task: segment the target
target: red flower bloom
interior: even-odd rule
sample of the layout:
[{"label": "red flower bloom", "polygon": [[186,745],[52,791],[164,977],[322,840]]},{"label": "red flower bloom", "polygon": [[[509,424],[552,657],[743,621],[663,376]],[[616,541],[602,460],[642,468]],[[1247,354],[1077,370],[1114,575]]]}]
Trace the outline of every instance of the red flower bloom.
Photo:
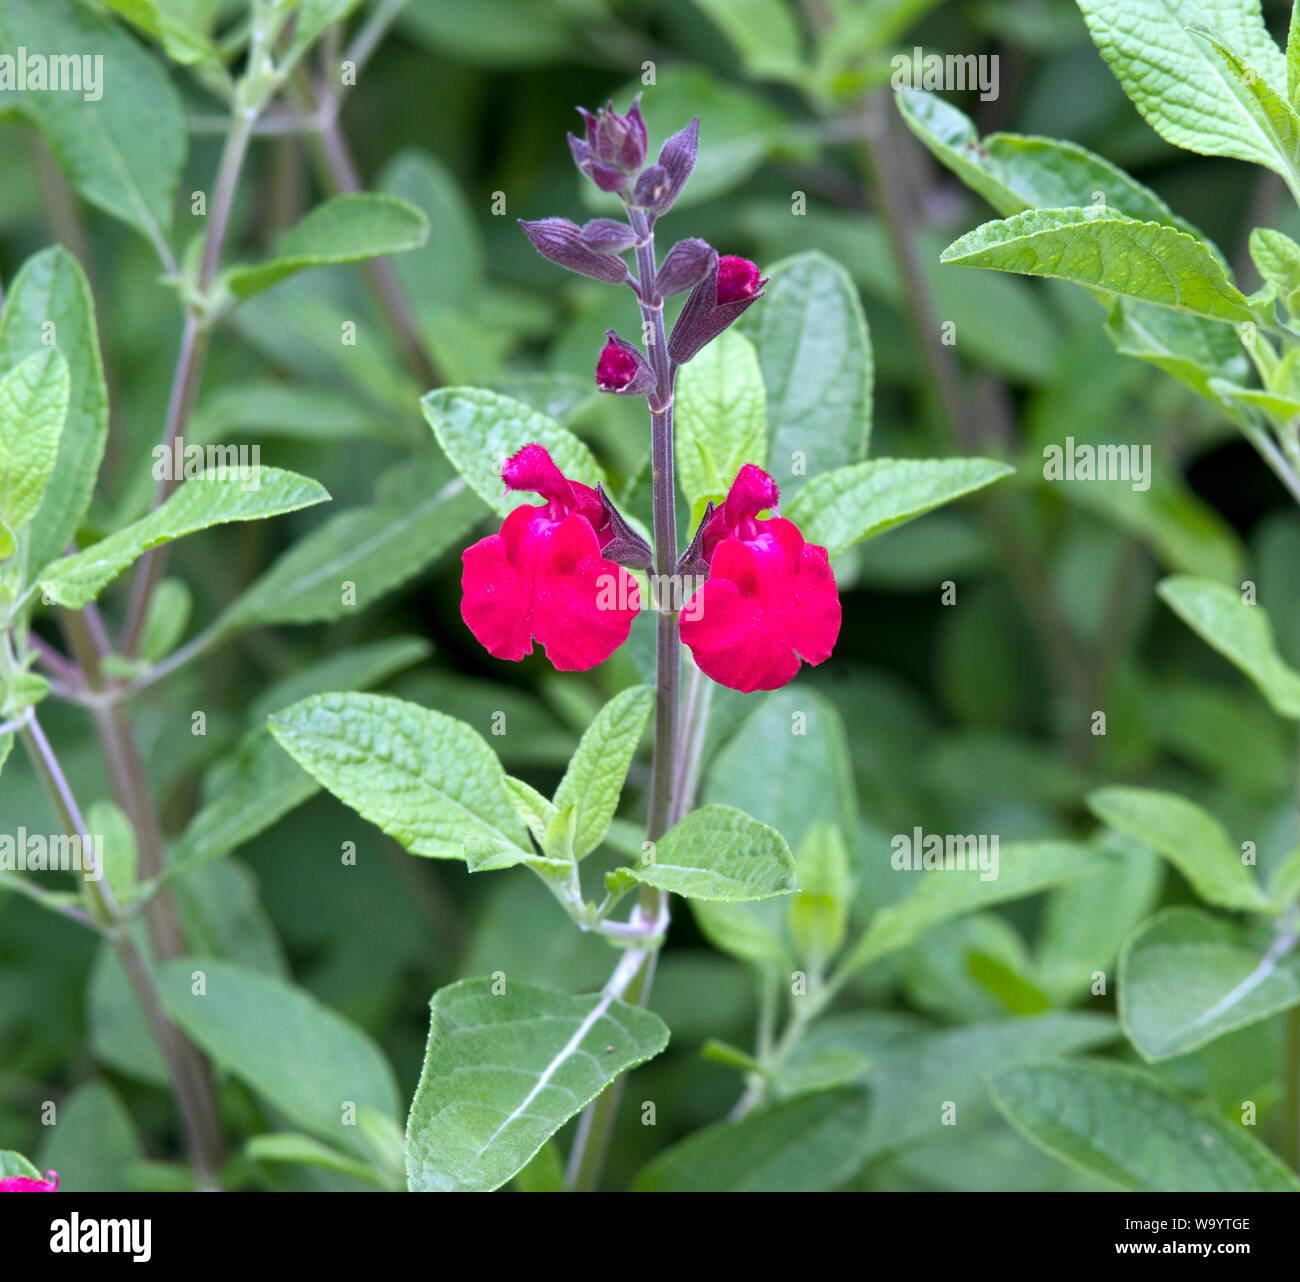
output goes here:
[{"label": "red flower bloom", "polygon": [[614,531],[596,490],[565,477],[542,446],[533,443],[520,450],[502,469],[507,489],[538,492],[547,502],[539,506],[522,505],[508,515],[499,531],[464,550],[461,614],[471,632],[494,657],[516,661],[531,653],[535,638],[558,670],[586,670],[602,662],[626,640],[640,604],[636,582],[624,567],[601,557],[601,550],[614,538]]},{"label": "red flower bloom", "polygon": [[722,507],[716,510],[703,528],[702,553],[709,566],[709,577],[685,605],[680,616],[680,634],[701,670],[717,683],[745,693],[782,687],[795,676],[803,660],[815,665],[829,658],[841,625],[841,608],[826,548],[806,543],[795,524],[782,518],[758,519],[758,513],[775,505],[780,495],[774,480],[760,468],[747,463],[739,472]]},{"label": "red flower bloom", "polygon": [[58,1172],[50,1170],[45,1173],[46,1179],[42,1180],[19,1176],[11,1176],[0,1179],[0,1192],[52,1192],[57,1191],[59,1180]]}]

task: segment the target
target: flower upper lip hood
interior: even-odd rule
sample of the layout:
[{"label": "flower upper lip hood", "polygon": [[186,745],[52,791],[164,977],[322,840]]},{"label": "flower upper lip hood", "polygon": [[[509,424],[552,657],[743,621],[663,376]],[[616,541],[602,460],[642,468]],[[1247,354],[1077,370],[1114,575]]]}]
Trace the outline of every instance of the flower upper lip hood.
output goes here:
[{"label": "flower upper lip hood", "polygon": [[624,567],[600,555],[616,534],[601,497],[594,489],[564,476],[543,446],[530,443],[508,460],[501,472],[508,489],[537,492],[546,502],[517,507],[505,519],[499,531],[470,546],[463,554],[461,615],[472,633],[494,657],[516,661],[531,653],[534,639],[541,642],[549,659],[558,670],[585,670],[602,662],[626,640],[640,603],[635,581]]},{"label": "flower upper lip hood", "polygon": [[841,625],[841,607],[826,548],[807,543],[794,523],[780,517],[760,518],[758,513],[774,507],[780,495],[774,479],[760,468],[748,463],[740,470],[723,505],[710,514],[701,531],[701,552],[708,565],[709,577],[684,606],[679,623],[681,637],[706,677],[741,692],[776,689],[790,682],[804,661],[817,665],[830,656]]},{"label": "flower upper lip hood", "polygon": [[43,1180],[20,1176],[11,1176],[0,1179],[0,1192],[56,1192],[59,1184],[59,1174],[53,1170],[47,1170]]}]

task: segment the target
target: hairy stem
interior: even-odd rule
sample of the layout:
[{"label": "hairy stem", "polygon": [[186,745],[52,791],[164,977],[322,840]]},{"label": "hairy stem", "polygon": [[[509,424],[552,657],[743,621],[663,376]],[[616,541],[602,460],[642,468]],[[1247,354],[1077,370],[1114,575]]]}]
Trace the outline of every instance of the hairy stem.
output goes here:
[{"label": "hairy stem", "polygon": [[[642,210],[629,209],[629,220],[638,237],[636,254],[641,313],[650,363],[657,379],[651,402],[654,569],[659,591],[652,591],[652,604],[656,610],[656,689],[653,752],[646,840],[656,842],[673,822],[680,670],[680,640],[673,605],[677,595],[671,586],[678,558],[673,460],[673,373],[668,355],[662,303],[656,284],[657,265],[651,224]],[[587,1107],[580,1121],[567,1173],[569,1187],[578,1192],[597,1188],[626,1079],[624,1074]],[[646,949],[644,959],[626,992],[625,1000],[644,1005],[648,998],[659,948]],[[666,921],[666,893],[650,887],[642,887],[638,913],[643,920]]]}]

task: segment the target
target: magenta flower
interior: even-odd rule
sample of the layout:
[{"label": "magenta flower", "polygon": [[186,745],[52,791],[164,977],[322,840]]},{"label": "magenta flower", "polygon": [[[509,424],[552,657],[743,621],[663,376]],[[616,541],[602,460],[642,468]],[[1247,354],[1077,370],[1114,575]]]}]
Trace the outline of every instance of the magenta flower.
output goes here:
[{"label": "magenta flower", "polygon": [[617,534],[598,492],[563,475],[543,446],[529,443],[502,468],[507,489],[535,492],[547,501],[540,506],[522,505],[507,516],[499,532],[477,542],[463,552],[461,616],[475,637],[494,657],[516,661],[532,653],[535,638],[558,670],[586,670],[604,661],[626,640],[640,604],[636,582],[624,567],[600,555]]},{"label": "magenta flower", "polygon": [[13,1176],[0,1178],[0,1192],[52,1192],[57,1191],[59,1182],[58,1172],[49,1169],[44,1180],[20,1176]]},{"label": "magenta flower", "polygon": [[680,634],[702,672],[717,683],[745,693],[783,687],[795,676],[803,660],[817,666],[831,655],[841,625],[841,607],[826,548],[807,543],[794,523],[779,517],[760,519],[759,512],[776,506],[780,493],[771,475],[748,463],[739,472],[723,505],[708,518],[702,530],[701,552],[708,567],[708,579],[685,604],[680,617]]}]

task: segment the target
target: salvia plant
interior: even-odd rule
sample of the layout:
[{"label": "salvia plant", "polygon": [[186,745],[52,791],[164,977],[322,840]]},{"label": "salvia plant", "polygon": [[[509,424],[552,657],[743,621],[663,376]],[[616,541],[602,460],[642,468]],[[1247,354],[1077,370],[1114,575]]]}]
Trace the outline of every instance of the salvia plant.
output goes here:
[{"label": "salvia plant", "polygon": [[[77,1001],[12,1003],[0,1021],[0,1192],[95,1189],[726,1190],[965,1187],[1300,1190],[1300,867],[1289,729],[1300,719],[1300,674],[1284,656],[1291,606],[1259,590],[1227,525],[1180,481],[1059,497],[1050,451],[1066,423],[1095,461],[1140,417],[1230,424],[1300,502],[1300,243],[1267,226],[1249,234],[1250,293],[1228,255],[1133,176],[1075,143],[980,128],[941,92],[885,83],[898,60],[923,87],[908,23],[936,7],[694,0],[745,85],[697,68],[658,68],[606,5],[455,3],[259,0],[231,4],[0,0],[0,114],[18,128],[56,242],[27,255],[0,298],[0,961],[62,978]],[[488,240],[444,164],[421,147],[399,151],[367,192],[339,116],[393,25],[425,51],[523,67],[583,48],[642,72],[604,106],[578,109],[565,183],[494,192]],[[1280,50],[1254,0],[1078,0],[1097,48],[1148,123],[1177,148],[1264,166],[1300,202],[1300,28]],[[1170,645],[1198,678],[1157,680],[1126,647],[1152,596],[1254,687],[1201,679],[1191,636]],[[911,199],[918,142],[997,216],[946,247]],[[375,640],[357,620],[428,571],[428,633]],[[85,49],[77,94],[1,78],[34,51]],[[914,675],[934,643],[946,726],[900,678],[869,670],[882,648]],[[827,200],[735,196],[766,163],[787,165]],[[1056,278],[1085,289],[1047,304],[1020,282],[963,267]],[[901,630],[908,603],[938,585],[947,622]],[[525,112],[503,146],[566,154]],[[853,149],[870,213],[818,147]],[[97,264],[83,222],[88,209],[117,223]],[[1167,381],[1137,386],[1104,339]],[[306,213],[300,146],[324,194]],[[1021,428],[989,369],[1025,395]],[[247,175],[264,147],[270,179],[256,200]],[[274,467],[230,440],[272,439]],[[555,368],[536,369],[529,352],[555,336]],[[400,996],[415,985],[421,1010],[411,1037]],[[315,623],[324,653],[293,639]],[[1150,589],[1145,557],[1171,572]]]}]

